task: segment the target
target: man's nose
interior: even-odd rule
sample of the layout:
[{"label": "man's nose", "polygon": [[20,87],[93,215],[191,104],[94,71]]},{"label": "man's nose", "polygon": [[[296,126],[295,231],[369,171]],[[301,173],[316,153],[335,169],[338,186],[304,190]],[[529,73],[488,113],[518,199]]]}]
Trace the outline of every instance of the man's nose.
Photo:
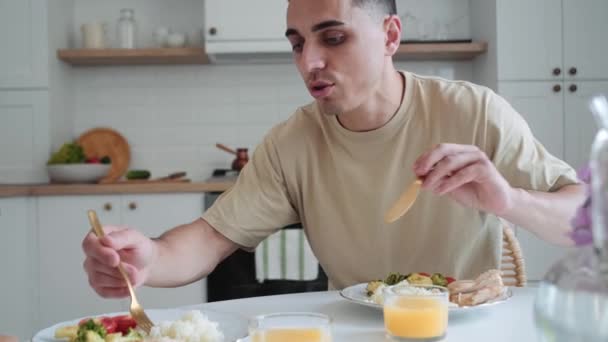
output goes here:
[{"label": "man's nose", "polygon": [[303,54],[303,62],[307,72],[312,72],[324,69],[326,65],[325,58],[322,50],[317,47],[309,45],[304,47]]}]

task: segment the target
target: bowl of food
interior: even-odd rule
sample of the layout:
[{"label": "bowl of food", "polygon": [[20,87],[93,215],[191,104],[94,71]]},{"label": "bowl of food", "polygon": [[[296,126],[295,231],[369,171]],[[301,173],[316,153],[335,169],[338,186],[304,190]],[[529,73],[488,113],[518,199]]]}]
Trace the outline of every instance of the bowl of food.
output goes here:
[{"label": "bowl of food", "polygon": [[94,183],[105,177],[111,169],[111,163],[109,157],[105,156],[101,158],[95,157],[86,157],[81,146],[76,143],[70,143],[66,143],[57,151],[53,153],[47,164],[47,172],[52,183]]}]

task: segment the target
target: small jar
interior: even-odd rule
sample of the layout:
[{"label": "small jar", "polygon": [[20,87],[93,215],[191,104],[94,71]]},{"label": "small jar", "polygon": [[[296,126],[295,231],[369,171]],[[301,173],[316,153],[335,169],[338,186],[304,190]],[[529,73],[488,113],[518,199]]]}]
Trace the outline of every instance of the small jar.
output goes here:
[{"label": "small jar", "polygon": [[118,47],[121,48],[131,49],[136,48],[136,22],[134,16],[134,9],[122,9],[120,12],[120,18],[118,21],[117,30],[118,38],[117,36]]}]

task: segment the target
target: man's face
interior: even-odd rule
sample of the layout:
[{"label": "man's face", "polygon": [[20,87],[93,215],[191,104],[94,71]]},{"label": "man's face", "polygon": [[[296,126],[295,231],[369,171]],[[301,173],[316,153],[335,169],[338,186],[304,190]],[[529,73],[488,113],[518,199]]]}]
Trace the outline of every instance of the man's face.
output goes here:
[{"label": "man's face", "polygon": [[310,93],[317,101],[325,114],[339,114],[354,110],[368,99],[378,83],[385,65],[385,46],[386,36],[381,18],[373,18],[365,9],[350,5],[352,0],[290,0],[287,13],[287,28],[286,35],[293,48],[293,59]]}]

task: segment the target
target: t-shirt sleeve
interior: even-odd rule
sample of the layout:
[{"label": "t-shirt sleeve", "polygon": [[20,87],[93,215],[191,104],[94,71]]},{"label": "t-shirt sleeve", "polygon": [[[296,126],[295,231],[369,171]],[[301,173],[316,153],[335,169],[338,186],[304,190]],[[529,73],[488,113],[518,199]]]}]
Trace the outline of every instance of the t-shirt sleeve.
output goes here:
[{"label": "t-shirt sleeve", "polygon": [[489,97],[487,104],[488,131],[486,152],[499,171],[513,187],[531,190],[550,192],[555,191],[566,185],[579,183],[576,172],[570,165],[551,154],[534,136],[528,124],[516,110],[505,100],[493,92]]},{"label": "t-shirt sleeve", "polygon": [[299,222],[298,214],[294,208],[286,187],[277,152],[270,133],[256,149],[250,160],[242,170],[235,184],[220,196],[216,201],[202,216],[212,227],[232,241],[248,249],[252,249],[268,236],[274,232],[287,225]]}]

